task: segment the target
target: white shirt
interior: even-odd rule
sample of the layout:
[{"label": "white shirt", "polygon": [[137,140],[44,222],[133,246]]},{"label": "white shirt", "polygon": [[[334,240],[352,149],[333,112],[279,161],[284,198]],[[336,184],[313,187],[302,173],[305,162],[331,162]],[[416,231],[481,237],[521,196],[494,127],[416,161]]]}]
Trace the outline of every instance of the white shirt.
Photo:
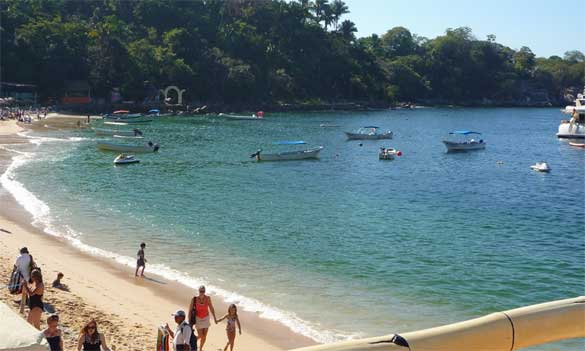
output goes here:
[{"label": "white shirt", "polygon": [[30,279],[30,269],[31,257],[30,255],[25,253],[18,256],[16,260],[15,264],[18,270],[21,274],[23,276],[24,280],[28,282]]},{"label": "white shirt", "polygon": [[185,345],[185,344],[189,345],[192,331],[191,327],[190,327],[186,321],[184,321],[180,324],[179,324],[175,332],[174,337],[173,344],[176,351],[177,347],[177,345]]}]

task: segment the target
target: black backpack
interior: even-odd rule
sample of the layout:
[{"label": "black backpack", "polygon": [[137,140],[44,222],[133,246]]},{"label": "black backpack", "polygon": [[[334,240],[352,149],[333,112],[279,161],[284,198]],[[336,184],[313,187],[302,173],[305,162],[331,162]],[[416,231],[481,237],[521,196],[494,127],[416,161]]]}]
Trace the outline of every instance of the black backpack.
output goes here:
[{"label": "black backpack", "polygon": [[189,342],[191,351],[196,351],[197,349],[197,338],[194,331],[192,327],[187,322],[182,328],[188,327],[191,331],[191,335],[190,340]]}]

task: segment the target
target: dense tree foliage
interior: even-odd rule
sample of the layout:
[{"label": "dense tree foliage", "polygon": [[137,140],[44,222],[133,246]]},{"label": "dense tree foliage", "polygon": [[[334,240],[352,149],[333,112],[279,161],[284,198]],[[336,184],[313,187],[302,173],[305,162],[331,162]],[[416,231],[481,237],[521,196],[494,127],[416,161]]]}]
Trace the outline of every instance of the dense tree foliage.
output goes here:
[{"label": "dense tree foliage", "polygon": [[65,80],[88,80],[96,96],[106,97],[113,87],[120,88],[125,97],[140,100],[144,98],[148,87],[162,87],[171,83],[186,88],[191,101],[235,103],[260,102],[329,101],[366,101],[383,103],[424,99],[451,102],[460,102],[487,99],[501,101],[523,100],[532,89],[544,92],[557,102],[567,87],[585,86],[585,56],[580,51],[569,51],[562,57],[536,58],[529,48],[523,47],[516,51],[497,43],[493,34],[485,40],[476,39],[469,28],[446,29],[445,34],[433,39],[419,37],[403,27],[390,28],[385,34],[356,39],[357,26],[343,17],[350,10],[342,0],[289,1],[275,0],[203,0],[199,1],[155,0],[128,1],[124,0],[1,0],[1,58],[2,80],[38,84],[43,96],[58,96],[63,90]]}]

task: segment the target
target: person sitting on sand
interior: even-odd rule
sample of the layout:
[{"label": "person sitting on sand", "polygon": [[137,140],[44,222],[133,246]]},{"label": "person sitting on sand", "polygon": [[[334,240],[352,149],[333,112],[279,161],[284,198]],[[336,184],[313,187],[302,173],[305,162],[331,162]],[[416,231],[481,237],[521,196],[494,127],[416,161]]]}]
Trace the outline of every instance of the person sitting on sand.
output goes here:
[{"label": "person sitting on sand", "polygon": [[93,319],[85,325],[80,332],[77,349],[79,351],[110,351],[106,343],[105,336],[98,331],[97,326],[97,322]]},{"label": "person sitting on sand", "polygon": [[61,289],[63,286],[61,282],[61,280],[64,276],[64,274],[60,272],[59,272],[56,279],[53,281],[52,286],[54,288],[56,288]]},{"label": "person sitting on sand", "polygon": [[189,308],[189,312],[193,311],[195,315],[195,326],[197,330],[197,336],[200,340],[200,351],[202,351],[205,344],[206,338],[210,324],[210,318],[209,314],[210,310],[215,322],[217,325],[217,320],[213,306],[211,300],[209,296],[205,295],[205,286],[200,286],[198,292],[199,290],[199,295],[192,298],[191,303]]},{"label": "person sitting on sand", "polygon": [[186,313],[182,310],[178,310],[173,314],[175,321],[177,324],[177,328],[174,333],[170,328],[168,324],[165,324],[165,328],[173,339],[173,346],[175,351],[197,351],[196,338],[194,335],[192,327],[187,323],[186,318]]},{"label": "person sitting on sand", "polygon": [[228,346],[230,347],[230,351],[233,351],[235,342],[236,332],[236,324],[241,336],[241,325],[238,316],[237,311],[237,307],[235,304],[231,304],[228,308],[228,313],[222,317],[217,321],[218,323],[225,319],[226,319],[227,323],[226,330],[228,341],[226,345],[222,351],[227,351]]},{"label": "person sitting on sand", "polygon": [[63,343],[62,332],[58,325],[59,323],[59,315],[53,314],[47,318],[47,329],[43,330],[43,335],[46,339],[49,345],[49,351],[64,351]]},{"label": "person sitting on sand", "polygon": [[41,271],[35,268],[31,273],[31,285],[23,280],[21,282],[25,291],[26,291],[28,298],[29,313],[27,317],[27,321],[37,329],[40,330],[40,322],[41,316],[44,310],[44,305],[42,300],[44,292],[44,286]]},{"label": "person sitting on sand", "polygon": [[145,264],[146,262],[144,250],[146,246],[146,245],[143,241],[140,245],[140,248],[137,253],[137,265],[135,273],[135,275],[137,278],[139,269],[142,268],[140,277],[141,276],[142,278],[144,275]]}]

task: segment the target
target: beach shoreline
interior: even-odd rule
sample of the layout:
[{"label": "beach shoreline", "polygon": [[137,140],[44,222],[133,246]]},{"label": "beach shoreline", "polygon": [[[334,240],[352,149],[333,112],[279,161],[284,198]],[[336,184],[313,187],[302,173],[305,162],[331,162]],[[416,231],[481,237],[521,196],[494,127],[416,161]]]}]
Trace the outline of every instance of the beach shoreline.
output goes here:
[{"label": "beach shoreline", "polygon": [[[123,321],[122,325],[113,325],[112,332],[121,335],[106,335],[111,345],[115,345],[119,349],[145,350],[154,347],[156,340],[156,329],[163,321],[172,326],[171,313],[178,309],[186,309],[194,293],[192,289],[178,282],[168,280],[150,273],[147,266],[146,279],[134,278],[134,270],[111,259],[93,256],[76,248],[66,239],[49,235],[31,224],[31,217],[9,192],[0,188],[0,227],[12,233],[0,232],[0,252],[2,272],[11,271],[11,265],[20,247],[27,246],[37,262],[43,269],[47,286],[57,272],[62,272],[66,275],[64,281],[71,290],[71,296],[61,296],[59,300],[69,301],[62,305],[72,304],[71,299],[78,299],[100,313],[102,319],[113,319],[113,323]],[[295,333],[280,323],[262,318],[254,312],[239,312],[242,322],[243,334],[236,339],[236,349],[241,350],[281,350],[316,344],[311,339]],[[15,135],[23,130],[13,120],[0,124],[0,144],[26,143],[26,138]],[[223,323],[211,326],[205,349],[214,350],[224,347],[226,339]],[[128,345],[124,337],[135,332],[140,329],[141,340],[147,340],[148,345]],[[13,156],[8,150],[0,149],[0,174],[4,173]],[[214,302],[217,318],[221,317],[227,310],[227,305],[220,297],[214,296]],[[11,298],[7,298],[3,293],[0,298],[4,302],[14,308]],[[76,311],[59,311],[56,307],[56,312],[62,314],[76,313]],[[78,329],[80,325],[74,325],[72,329]],[[42,320],[43,327],[47,315]]]}]

